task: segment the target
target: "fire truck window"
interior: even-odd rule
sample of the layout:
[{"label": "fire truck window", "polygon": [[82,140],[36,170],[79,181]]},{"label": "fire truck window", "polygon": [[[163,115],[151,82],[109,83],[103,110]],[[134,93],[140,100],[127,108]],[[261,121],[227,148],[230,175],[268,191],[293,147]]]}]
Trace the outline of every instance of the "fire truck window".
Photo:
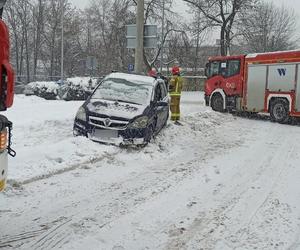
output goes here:
[{"label": "fire truck window", "polygon": [[227,77],[230,77],[236,75],[240,73],[240,61],[238,60],[229,60],[228,63],[228,70]]},{"label": "fire truck window", "polygon": [[209,72],[208,77],[213,77],[211,76],[219,75],[220,63],[219,61],[214,61],[216,62],[211,62],[210,67],[210,68]]}]

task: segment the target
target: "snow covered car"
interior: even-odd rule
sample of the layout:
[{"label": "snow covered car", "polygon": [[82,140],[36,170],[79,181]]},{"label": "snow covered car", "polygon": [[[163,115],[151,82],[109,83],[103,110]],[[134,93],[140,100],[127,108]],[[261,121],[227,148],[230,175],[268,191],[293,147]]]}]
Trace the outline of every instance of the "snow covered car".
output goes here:
[{"label": "snow covered car", "polygon": [[102,82],[98,85],[92,94],[79,109],[76,116],[73,130],[75,136],[81,135],[89,138],[94,141],[122,145],[145,145],[166,125],[169,115],[169,97],[163,80],[145,76],[121,73],[112,73],[104,78]]}]

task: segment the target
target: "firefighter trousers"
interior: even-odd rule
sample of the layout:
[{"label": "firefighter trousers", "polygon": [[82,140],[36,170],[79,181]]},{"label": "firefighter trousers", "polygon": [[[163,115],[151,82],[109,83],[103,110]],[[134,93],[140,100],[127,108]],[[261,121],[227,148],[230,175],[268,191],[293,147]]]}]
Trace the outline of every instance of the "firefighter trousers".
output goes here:
[{"label": "firefighter trousers", "polygon": [[180,120],[180,98],[182,97],[178,96],[171,96],[171,102],[170,107],[171,115],[171,119],[172,121],[176,121]]}]

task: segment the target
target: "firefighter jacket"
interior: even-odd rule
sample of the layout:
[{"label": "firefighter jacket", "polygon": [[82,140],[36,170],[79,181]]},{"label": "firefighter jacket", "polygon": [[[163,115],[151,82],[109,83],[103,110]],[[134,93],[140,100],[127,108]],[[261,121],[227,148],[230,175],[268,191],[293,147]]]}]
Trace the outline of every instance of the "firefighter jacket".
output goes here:
[{"label": "firefighter jacket", "polygon": [[171,97],[174,96],[179,96],[180,98],[182,90],[183,86],[183,80],[181,76],[173,76],[170,81],[169,86],[169,93]]}]

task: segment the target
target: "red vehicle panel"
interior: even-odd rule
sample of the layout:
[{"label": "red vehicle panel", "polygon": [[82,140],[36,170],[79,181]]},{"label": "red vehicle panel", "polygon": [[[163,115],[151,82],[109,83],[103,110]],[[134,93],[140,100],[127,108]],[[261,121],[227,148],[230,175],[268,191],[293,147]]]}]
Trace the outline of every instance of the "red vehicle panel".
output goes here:
[{"label": "red vehicle panel", "polygon": [[[3,7],[4,7],[6,0],[0,0],[0,111],[3,111],[12,106],[13,102],[14,90],[14,72],[10,64],[9,59],[9,49],[10,49],[8,28],[2,20]],[[12,128],[12,123],[4,116],[0,114],[0,192],[5,188],[7,176],[8,162],[8,154],[12,156],[16,156],[16,152],[11,148],[11,140],[12,136],[11,132]]]},{"label": "red vehicle panel", "polygon": [[[215,111],[235,110],[239,111],[260,112],[270,113],[272,118],[279,122],[287,120],[287,116],[300,116],[300,51],[285,51],[283,52],[261,53],[237,56],[213,57],[209,58],[209,62],[206,69],[207,77],[205,88],[205,95],[206,105],[211,106]],[[231,69],[230,63],[236,60],[240,60],[240,67],[238,72]]]},{"label": "red vehicle panel", "polygon": [[0,110],[4,110],[12,106],[13,102],[14,90],[14,72],[12,67],[9,62],[9,35],[7,27],[4,22],[0,19],[0,77],[1,75],[0,82],[0,99],[1,101]]}]

